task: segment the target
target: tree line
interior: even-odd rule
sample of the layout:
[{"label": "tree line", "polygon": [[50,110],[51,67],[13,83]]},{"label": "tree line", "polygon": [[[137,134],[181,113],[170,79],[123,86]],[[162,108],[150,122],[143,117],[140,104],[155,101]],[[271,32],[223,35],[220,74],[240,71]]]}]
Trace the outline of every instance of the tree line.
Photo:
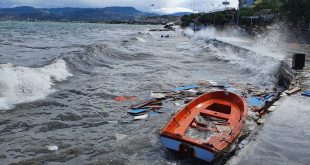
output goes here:
[{"label": "tree line", "polygon": [[[286,21],[295,27],[298,27],[302,29],[310,29],[310,0],[263,0],[262,2],[251,7],[244,8],[240,8],[240,10],[232,9],[222,11],[207,13],[197,13],[183,16],[181,19],[183,27],[189,26],[190,23],[195,23],[201,25],[208,25],[213,24],[211,25],[221,26],[229,24],[249,25],[249,21],[254,21],[244,18],[251,18],[251,17],[255,18],[260,17],[258,14],[259,12],[267,9],[268,13],[269,14],[273,15],[273,19],[269,20],[264,23],[269,23],[277,19],[281,19],[282,21]],[[259,25],[257,21],[255,22]]]}]

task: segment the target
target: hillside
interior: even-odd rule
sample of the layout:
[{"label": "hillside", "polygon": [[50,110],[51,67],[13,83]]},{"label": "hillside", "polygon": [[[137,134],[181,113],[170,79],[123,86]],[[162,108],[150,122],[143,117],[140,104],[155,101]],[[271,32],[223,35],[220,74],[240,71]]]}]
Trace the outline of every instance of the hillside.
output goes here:
[{"label": "hillside", "polygon": [[0,9],[0,19],[3,20],[9,19],[20,20],[30,20],[28,19],[37,20],[58,20],[81,21],[91,21],[89,20],[111,21],[134,20],[140,17],[159,16],[158,14],[142,12],[132,7],[117,7],[95,8],[50,8],[52,9],[44,8],[35,8],[27,6],[22,7],[8,8],[4,8]]}]

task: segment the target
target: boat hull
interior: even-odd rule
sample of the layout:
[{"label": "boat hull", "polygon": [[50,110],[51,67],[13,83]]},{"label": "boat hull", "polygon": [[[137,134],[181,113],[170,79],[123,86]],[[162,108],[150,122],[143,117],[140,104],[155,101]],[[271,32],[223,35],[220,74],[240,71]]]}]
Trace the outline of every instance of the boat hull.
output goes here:
[{"label": "boat hull", "polygon": [[194,157],[198,158],[205,161],[211,162],[216,158],[216,154],[206,149],[199,147],[193,145],[188,143],[182,142],[178,140],[173,139],[168,137],[161,136],[160,138],[161,142],[165,148],[167,148],[178,152],[182,152],[182,146],[185,146],[191,149],[189,152],[191,152],[190,154]]}]

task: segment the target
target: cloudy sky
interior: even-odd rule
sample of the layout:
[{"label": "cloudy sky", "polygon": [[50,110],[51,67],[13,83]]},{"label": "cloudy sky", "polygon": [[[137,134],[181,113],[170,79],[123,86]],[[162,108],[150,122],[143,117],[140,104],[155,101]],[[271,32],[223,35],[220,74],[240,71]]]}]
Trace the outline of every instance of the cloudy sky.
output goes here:
[{"label": "cloudy sky", "polygon": [[[222,1],[227,1],[225,0],[0,0],[0,8],[12,7],[21,6],[31,6],[41,8],[69,7],[95,7],[100,8],[98,7],[119,6],[131,6],[143,11],[163,13],[166,14],[178,12],[200,12],[214,10],[220,10],[226,7],[222,5]],[[230,3],[229,7],[236,7],[238,0],[226,0]]]}]

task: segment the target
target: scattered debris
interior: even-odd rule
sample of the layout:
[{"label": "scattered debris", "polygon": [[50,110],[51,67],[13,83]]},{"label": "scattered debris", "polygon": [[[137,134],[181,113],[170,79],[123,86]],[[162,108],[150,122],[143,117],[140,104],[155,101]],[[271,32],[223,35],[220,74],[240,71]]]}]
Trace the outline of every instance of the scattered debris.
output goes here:
[{"label": "scattered debris", "polygon": [[165,98],[167,94],[166,93],[158,92],[151,92],[151,97],[154,98],[158,99]]},{"label": "scattered debris", "polygon": [[198,85],[196,84],[192,84],[194,85],[184,86],[176,88],[175,87],[175,91],[189,90],[190,89],[198,88]]},{"label": "scattered debris", "polygon": [[268,108],[268,112],[273,112],[276,108],[278,106],[273,105]]},{"label": "scattered debris", "polygon": [[298,87],[294,87],[296,88],[291,89],[286,92],[287,95],[291,95],[296,93],[300,91],[302,89]]},{"label": "scattered debris", "polygon": [[305,90],[302,94],[303,96],[307,96],[310,97],[310,90],[306,91]]},{"label": "scattered debris", "polygon": [[257,123],[258,124],[260,125],[265,124],[265,119],[262,119],[262,118],[258,120]]},{"label": "scattered debris", "polygon": [[[248,119],[254,123],[261,125],[265,123],[265,120],[261,119],[265,114],[272,112],[276,109],[277,105],[271,105],[274,100],[278,98],[280,94],[283,90],[282,88],[276,87],[266,89],[262,89],[251,84],[242,84],[222,82],[218,82],[212,80],[202,81],[201,82],[185,86],[175,87],[171,90],[152,92],[150,94],[152,99],[146,100],[136,104],[131,105],[127,110],[122,117],[124,118],[129,113],[132,117],[128,122],[126,121],[120,120],[119,123],[132,123],[137,120],[148,119],[146,118],[157,116],[167,112],[162,110],[167,108],[167,106],[172,106],[173,108],[168,115],[173,115],[177,112],[179,108],[190,102],[202,94],[214,91],[222,90],[234,93],[238,95],[243,97],[247,101],[249,108]],[[219,124],[214,126],[214,128],[221,132],[222,131],[229,132],[225,124]],[[127,96],[118,100],[131,99],[137,98],[134,96]],[[109,121],[109,123],[116,123],[119,121]],[[286,93],[282,93],[282,96],[287,94]],[[290,90],[285,92],[290,93]],[[169,110],[172,107],[168,107]],[[266,106],[270,106],[269,108]]]},{"label": "scattered debris", "polygon": [[161,100],[159,99],[150,99],[152,100],[148,100],[136,105],[132,105],[131,108],[133,109],[137,109],[145,107],[143,106],[152,105],[162,105]]},{"label": "scattered debris", "polygon": [[138,120],[147,119],[149,117],[148,114],[143,114],[145,115],[135,116],[134,115],[134,120]]},{"label": "scattered debris", "polygon": [[57,151],[59,149],[58,146],[47,146],[47,149],[51,151]]},{"label": "scattered debris", "polygon": [[134,115],[146,112],[152,110],[149,108],[143,108],[139,109],[131,109],[127,112]]},{"label": "scattered debris", "polygon": [[264,106],[265,104],[265,102],[263,98],[256,96],[248,98],[248,105],[251,107],[255,106],[256,107],[260,107],[260,108]]},{"label": "scattered debris", "polygon": [[113,99],[116,101],[128,101],[129,100],[130,101],[135,100],[138,98],[135,96],[118,96]]},{"label": "scattered debris", "polygon": [[218,132],[223,132],[230,133],[231,131],[231,130],[229,126],[221,125],[216,125],[216,130],[217,128]]}]

